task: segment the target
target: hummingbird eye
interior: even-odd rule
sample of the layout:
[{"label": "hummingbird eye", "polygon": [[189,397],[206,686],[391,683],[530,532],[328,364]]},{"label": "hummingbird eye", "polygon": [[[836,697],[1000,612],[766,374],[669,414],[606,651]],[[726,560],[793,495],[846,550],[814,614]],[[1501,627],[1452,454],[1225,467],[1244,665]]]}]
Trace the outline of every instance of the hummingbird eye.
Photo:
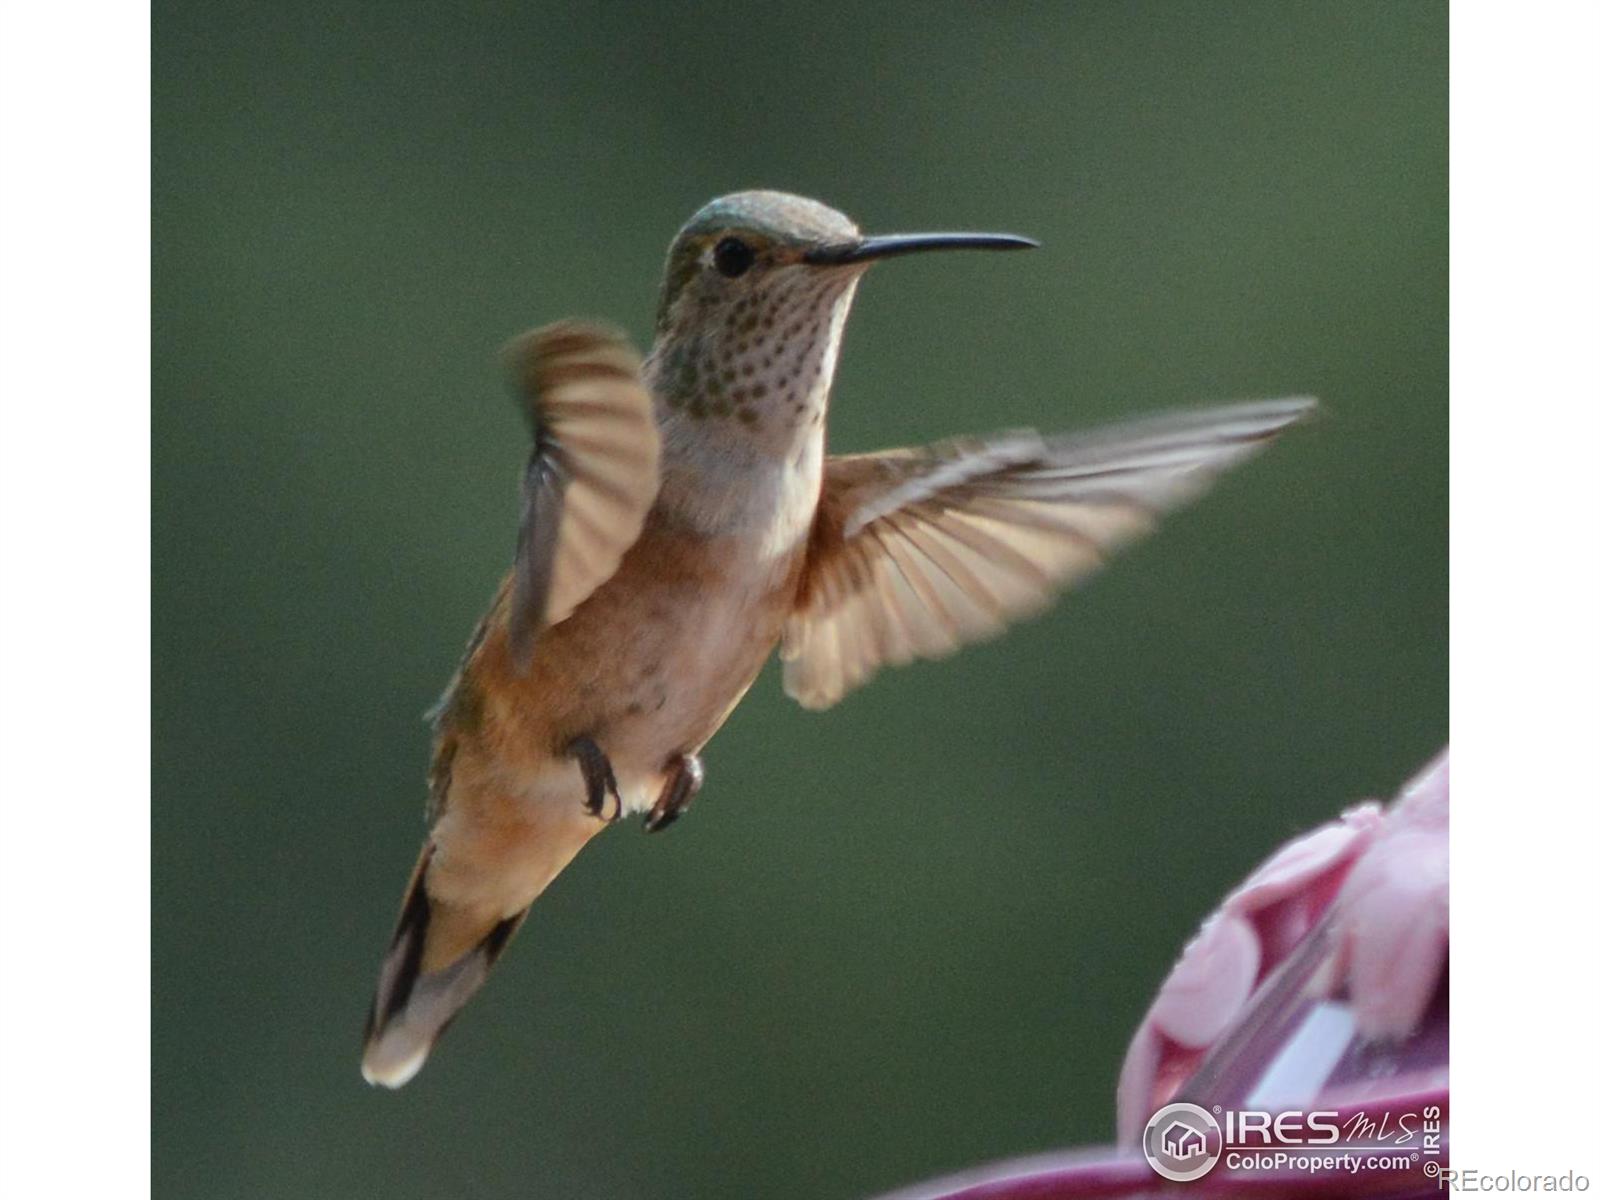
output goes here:
[{"label": "hummingbird eye", "polygon": [[744,241],[736,237],[725,237],[716,244],[713,251],[713,263],[719,274],[729,278],[737,277],[748,271],[755,261],[755,251]]}]

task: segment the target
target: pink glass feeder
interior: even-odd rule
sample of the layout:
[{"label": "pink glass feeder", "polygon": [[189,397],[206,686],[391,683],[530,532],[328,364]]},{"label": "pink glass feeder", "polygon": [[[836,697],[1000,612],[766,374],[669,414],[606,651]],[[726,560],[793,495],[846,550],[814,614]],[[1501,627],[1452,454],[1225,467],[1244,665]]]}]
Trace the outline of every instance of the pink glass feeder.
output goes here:
[{"label": "pink glass feeder", "polygon": [[[1283,846],[1226,898],[1189,943],[1134,1035],[1117,1090],[1118,1145],[991,1164],[895,1193],[881,1200],[1022,1200],[1156,1196],[1221,1197],[1420,1197],[1438,1195],[1440,1171],[1448,1167],[1448,752],[1429,763],[1386,810],[1369,801]],[[1160,1108],[1177,1100],[1197,1105],[1235,1131],[1226,1145],[1220,1128],[1206,1151],[1218,1154],[1213,1169],[1187,1183],[1163,1179],[1141,1151],[1146,1122]],[[1351,1155],[1350,1166],[1309,1171],[1302,1156],[1313,1149],[1243,1130],[1242,1112],[1315,1112],[1339,1130],[1338,1142],[1314,1152]],[[1281,1149],[1291,1161],[1276,1168],[1270,1155]]]}]

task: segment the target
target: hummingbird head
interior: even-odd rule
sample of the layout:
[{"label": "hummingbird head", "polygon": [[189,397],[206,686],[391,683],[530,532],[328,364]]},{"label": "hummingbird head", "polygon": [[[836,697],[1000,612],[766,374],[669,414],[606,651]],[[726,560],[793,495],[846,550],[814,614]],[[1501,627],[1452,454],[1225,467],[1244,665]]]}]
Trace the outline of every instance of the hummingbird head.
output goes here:
[{"label": "hummingbird head", "polygon": [[1005,249],[1035,245],[1027,239],[997,234],[924,234],[866,237],[847,216],[814,200],[773,191],[747,191],[715,199],[694,215],[674,239],[668,255],[651,364],[652,382],[668,416],[735,425],[750,439],[780,450],[794,444],[807,428],[821,423],[847,313],[861,274],[878,259],[923,250],[965,248]]}]

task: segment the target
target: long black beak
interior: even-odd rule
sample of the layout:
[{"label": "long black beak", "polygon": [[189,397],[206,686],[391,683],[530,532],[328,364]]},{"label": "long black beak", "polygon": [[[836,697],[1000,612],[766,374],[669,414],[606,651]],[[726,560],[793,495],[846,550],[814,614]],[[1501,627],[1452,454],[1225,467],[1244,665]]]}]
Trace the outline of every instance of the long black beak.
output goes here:
[{"label": "long black beak", "polygon": [[994,233],[925,233],[891,235],[863,238],[856,241],[818,247],[804,254],[804,261],[813,265],[846,265],[923,251],[966,249],[999,250],[1035,248],[1040,244],[1031,239],[1015,235]]}]

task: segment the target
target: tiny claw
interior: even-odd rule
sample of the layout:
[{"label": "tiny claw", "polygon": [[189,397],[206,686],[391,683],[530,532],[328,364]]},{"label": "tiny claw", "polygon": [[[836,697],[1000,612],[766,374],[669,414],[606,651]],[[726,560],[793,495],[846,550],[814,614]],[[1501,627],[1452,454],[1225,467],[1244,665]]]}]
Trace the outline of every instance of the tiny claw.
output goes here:
[{"label": "tiny claw", "polygon": [[704,768],[696,754],[681,754],[670,760],[667,783],[645,819],[644,830],[648,833],[660,832],[672,824],[686,811],[703,784]]},{"label": "tiny claw", "polygon": [[573,740],[567,747],[567,753],[576,759],[585,783],[586,791],[584,810],[592,816],[599,818],[604,814],[605,798],[608,793],[617,801],[613,815],[607,819],[611,824],[621,819],[623,807],[615,775],[608,758],[593,739],[585,735]]}]

